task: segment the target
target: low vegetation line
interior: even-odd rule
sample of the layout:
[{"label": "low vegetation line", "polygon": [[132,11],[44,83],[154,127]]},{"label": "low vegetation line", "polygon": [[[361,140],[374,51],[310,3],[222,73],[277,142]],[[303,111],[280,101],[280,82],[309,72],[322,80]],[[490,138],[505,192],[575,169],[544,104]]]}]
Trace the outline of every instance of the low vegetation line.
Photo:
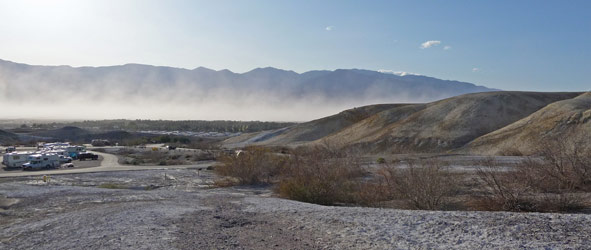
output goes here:
[{"label": "low vegetation line", "polygon": [[532,212],[575,212],[588,209],[591,189],[591,151],[581,149],[577,143],[558,142],[541,146],[537,155],[508,168],[504,166],[500,166],[491,158],[478,163],[475,171],[451,171],[447,163],[437,159],[388,162],[380,157],[372,167],[361,164],[360,156],[351,151],[330,149],[325,147],[304,147],[282,151],[261,147],[249,147],[237,154],[220,157],[221,165],[214,170],[223,177],[216,181],[217,186],[242,185],[272,185],[275,193],[283,198],[324,205],[346,205],[428,210],[466,210]]}]

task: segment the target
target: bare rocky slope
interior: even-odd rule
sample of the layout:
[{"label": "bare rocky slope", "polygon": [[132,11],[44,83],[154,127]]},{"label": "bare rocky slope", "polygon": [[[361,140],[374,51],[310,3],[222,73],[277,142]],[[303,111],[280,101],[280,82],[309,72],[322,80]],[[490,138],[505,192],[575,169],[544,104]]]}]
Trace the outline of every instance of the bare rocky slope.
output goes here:
[{"label": "bare rocky slope", "polygon": [[536,112],[522,119],[503,128],[480,137],[466,145],[461,151],[482,154],[502,154],[506,152],[518,152],[526,154],[532,154],[548,141],[555,141],[559,140],[568,141],[584,140],[586,142],[579,146],[589,147],[589,141],[591,134],[591,92],[587,92],[575,98],[556,102],[548,105]]},{"label": "bare rocky slope", "polygon": [[[265,134],[251,135],[241,138],[233,138],[233,142],[250,139],[252,143],[260,145],[286,145],[319,144],[341,147],[352,147],[369,152],[406,153],[417,152],[445,152],[460,148],[477,138],[495,131],[527,117],[550,104],[561,101],[581,103],[581,97],[573,99],[583,93],[562,93],[516,92],[500,91],[469,94],[454,97],[426,104],[402,104],[386,106],[368,106],[358,110],[349,110],[333,116],[297,125],[288,129]],[[558,109],[547,112],[563,112]],[[251,140],[257,138],[256,142]]]}]

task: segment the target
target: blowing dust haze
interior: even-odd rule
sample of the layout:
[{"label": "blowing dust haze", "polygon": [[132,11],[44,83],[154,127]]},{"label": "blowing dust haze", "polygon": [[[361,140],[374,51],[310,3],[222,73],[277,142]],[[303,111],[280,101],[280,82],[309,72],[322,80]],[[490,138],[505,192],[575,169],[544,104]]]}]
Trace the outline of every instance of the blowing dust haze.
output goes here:
[{"label": "blowing dust haze", "polygon": [[336,113],[349,108],[378,103],[402,103],[425,102],[465,93],[487,91],[491,89],[455,81],[446,81],[418,75],[399,75],[363,70],[311,71],[302,74],[273,68],[260,68],[241,74],[234,73],[227,70],[218,71],[202,68],[191,70],[175,68],[133,64],[104,67],[34,66],[4,61],[0,61],[0,104],[10,108],[3,111],[2,118],[7,119],[157,119],[184,120],[251,120],[274,121],[307,121]]}]

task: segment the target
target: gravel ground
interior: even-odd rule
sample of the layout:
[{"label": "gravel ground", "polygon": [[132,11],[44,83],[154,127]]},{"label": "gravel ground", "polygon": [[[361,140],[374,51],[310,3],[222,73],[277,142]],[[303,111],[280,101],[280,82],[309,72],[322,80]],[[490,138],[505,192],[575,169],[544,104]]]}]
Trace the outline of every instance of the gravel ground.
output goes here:
[{"label": "gravel ground", "polygon": [[437,212],[349,207],[328,207],[274,198],[267,187],[209,188],[215,176],[211,172],[183,169],[75,174],[54,176],[49,184],[43,182],[40,177],[0,178],[0,249],[450,249],[541,249],[589,249],[591,244],[591,214],[553,214],[486,212]]}]

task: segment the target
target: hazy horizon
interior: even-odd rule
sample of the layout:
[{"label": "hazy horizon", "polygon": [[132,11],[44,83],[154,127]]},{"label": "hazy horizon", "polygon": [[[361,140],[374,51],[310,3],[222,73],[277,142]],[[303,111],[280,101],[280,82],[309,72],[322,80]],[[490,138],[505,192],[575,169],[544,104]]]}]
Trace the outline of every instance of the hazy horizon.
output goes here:
[{"label": "hazy horizon", "polygon": [[189,120],[247,120],[303,122],[335,114],[347,109],[367,105],[387,103],[409,103],[428,102],[466,93],[492,90],[464,82],[439,80],[431,77],[408,74],[398,74],[361,70],[314,71],[301,74],[272,68],[256,69],[242,74],[202,69],[190,70],[134,64],[94,68],[53,66],[35,66],[4,61],[0,62],[0,105],[13,108],[4,109],[1,119],[147,119]]},{"label": "hazy horizon", "polygon": [[[373,104],[429,102],[461,94],[492,90],[560,92],[589,91],[588,60],[591,56],[591,34],[588,29],[591,18],[587,11],[591,5],[588,1],[502,1],[486,2],[449,1],[374,1],[370,3],[354,1],[223,1],[94,0],[18,1],[0,0],[0,31],[3,35],[0,52],[0,64],[0,104],[5,108],[0,119],[33,118],[57,119],[129,119],[307,121],[324,117],[355,107]],[[266,66],[289,71],[260,70]],[[27,65],[61,65],[43,68]],[[377,75],[362,70],[385,73]],[[460,81],[443,81],[438,79],[451,79]],[[413,74],[427,77],[412,78]]]}]

